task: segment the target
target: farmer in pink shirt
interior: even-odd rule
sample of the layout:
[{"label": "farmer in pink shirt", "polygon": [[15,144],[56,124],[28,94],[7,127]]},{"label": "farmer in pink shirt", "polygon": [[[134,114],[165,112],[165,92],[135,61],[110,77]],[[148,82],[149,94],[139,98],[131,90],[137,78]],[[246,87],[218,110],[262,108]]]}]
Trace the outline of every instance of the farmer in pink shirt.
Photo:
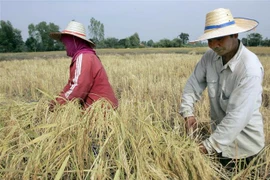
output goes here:
[{"label": "farmer in pink shirt", "polygon": [[71,21],[68,25],[66,29],[61,32],[54,32],[50,33],[50,37],[63,43],[66,49],[67,55],[72,58],[70,66],[70,74],[68,82],[61,92],[58,98],[50,104],[50,108],[52,111],[57,102],[62,105],[69,101],[75,100],[75,99],[79,100],[83,107],[84,108],[88,108],[92,104],[97,101],[101,99],[108,101],[114,109],[118,107],[118,101],[112,88],[110,84],[105,70],[101,62],[94,49],[95,45],[93,42],[87,39],[84,26],[80,23],[75,21]]}]

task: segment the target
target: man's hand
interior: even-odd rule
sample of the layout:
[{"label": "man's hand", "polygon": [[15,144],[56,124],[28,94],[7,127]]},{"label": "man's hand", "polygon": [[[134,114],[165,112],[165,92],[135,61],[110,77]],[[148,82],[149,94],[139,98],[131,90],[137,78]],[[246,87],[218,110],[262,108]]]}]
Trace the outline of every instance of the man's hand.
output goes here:
[{"label": "man's hand", "polygon": [[203,144],[202,142],[200,145],[199,143],[199,149],[202,154],[208,154],[208,152],[206,148]]},{"label": "man's hand", "polygon": [[196,120],[194,116],[189,116],[191,117],[186,117],[185,119],[185,123],[186,133],[190,135],[194,133],[193,132],[197,129],[197,124]]}]

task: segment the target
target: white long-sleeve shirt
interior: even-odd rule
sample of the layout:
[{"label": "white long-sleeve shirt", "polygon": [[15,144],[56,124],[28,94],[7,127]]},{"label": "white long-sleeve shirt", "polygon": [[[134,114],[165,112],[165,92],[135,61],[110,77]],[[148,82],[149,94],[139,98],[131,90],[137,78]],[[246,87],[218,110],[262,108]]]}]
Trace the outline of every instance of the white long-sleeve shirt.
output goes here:
[{"label": "white long-sleeve shirt", "polygon": [[180,108],[180,114],[184,117],[193,116],[194,108],[194,103],[200,99],[203,91],[207,88],[210,101],[210,107],[211,127],[213,132],[207,140],[218,153],[222,153],[222,157],[235,158],[245,158],[257,154],[264,147],[265,139],[263,129],[263,119],[259,109],[262,102],[262,83],[264,72],[263,68],[257,56],[240,43],[239,49],[233,58],[228,63],[223,66],[222,57],[218,55],[212,50],[208,50],[203,56],[196,66],[195,70],[188,80],[183,93]]}]

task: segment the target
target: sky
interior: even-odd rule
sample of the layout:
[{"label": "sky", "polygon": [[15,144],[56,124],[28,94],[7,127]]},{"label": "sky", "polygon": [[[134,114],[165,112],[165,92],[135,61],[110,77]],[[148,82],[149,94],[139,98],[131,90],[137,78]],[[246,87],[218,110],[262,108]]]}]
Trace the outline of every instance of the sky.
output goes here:
[{"label": "sky", "polygon": [[147,41],[152,39],[155,43],[160,40],[166,38],[171,40],[178,37],[182,32],[189,34],[189,40],[194,40],[203,34],[206,14],[211,11],[217,8],[229,8],[234,17],[243,17],[258,20],[260,25],[253,31],[239,34],[239,38],[245,37],[250,33],[260,33],[265,38],[270,39],[270,0],[83,0],[85,1],[77,0],[27,0],[0,0],[0,20],[10,21],[14,28],[21,30],[21,34],[24,41],[29,37],[28,32],[28,25],[32,23],[35,25],[43,21],[47,23],[53,23],[59,26],[61,31],[65,29],[71,20],[75,20],[84,24],[87,34],[88,39],[89,36],[88,26],[92,17],[101,22],[104,26],[105,38],[112,37],[122,39],[130,36],[137,32],[141,41]]}]

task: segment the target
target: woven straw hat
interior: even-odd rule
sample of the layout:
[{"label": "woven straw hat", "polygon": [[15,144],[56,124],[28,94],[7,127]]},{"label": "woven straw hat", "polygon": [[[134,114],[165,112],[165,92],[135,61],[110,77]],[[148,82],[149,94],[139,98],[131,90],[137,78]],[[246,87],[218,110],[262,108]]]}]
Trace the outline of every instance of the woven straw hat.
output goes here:
[{"label": "woven straw hat", "polygon": [[61,41],[61,35],[63,34],[67,34],[75,36],[80,38],[88,42],[89,42],[90,47],[95,47],[95,44],[91,41],[86,38],[85,28],[84,28],[83,24],[80,23],[75,21],[71,21],[66,28],[66,29],[61,32],[52,32],[50,33],[50,37],[56,40]]},{"label": "woven straw hat", "polygon": [[253,29],[259,25],[258,21],[252,19],[244,18],[234,18],[231,13],[229,9],[220,8],[212,11],[207,14],[206,17],[205,25],[204,34],[194,41],[193,42],[201,41],[218,37],[226,36],[228,35],[240,33],[252,30]]}]

